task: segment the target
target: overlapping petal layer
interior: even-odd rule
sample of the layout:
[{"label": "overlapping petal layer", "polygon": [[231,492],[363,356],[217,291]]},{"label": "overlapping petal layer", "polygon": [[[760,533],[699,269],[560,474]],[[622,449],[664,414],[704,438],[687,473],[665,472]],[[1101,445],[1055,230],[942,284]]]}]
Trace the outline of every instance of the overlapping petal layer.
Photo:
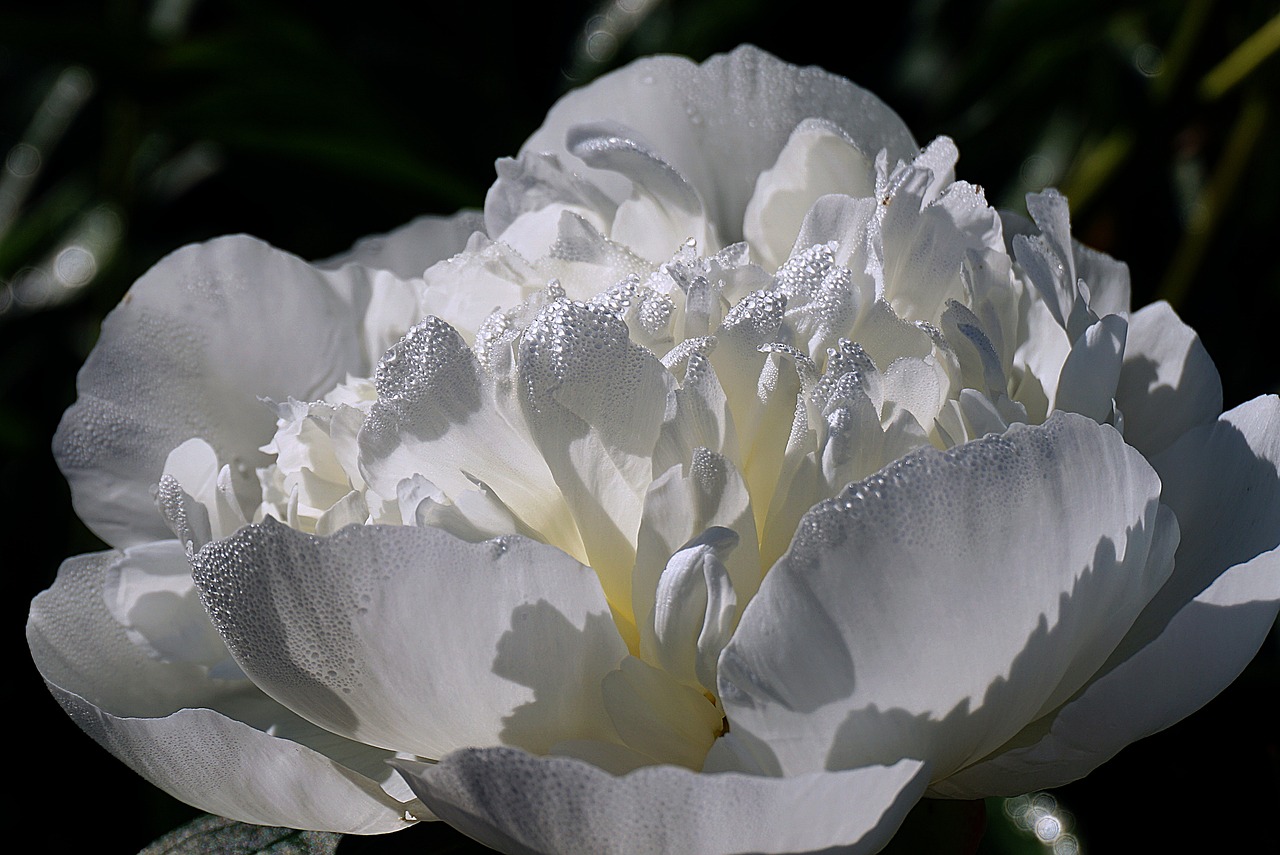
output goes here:
[{"label": "overlapping petal layer", "polygon": [[72,559],[31,609],[28,643],[54,695],[93,738],[168,791],[205,809],[252,822],[372,834],[435,815],[503,851],[878,851],[919,796],[974,797],[1051,786],[1085,774],[1128,743],[1184,717],[1226,685],[1256,651],[1280,604],[1280,401],[1262,397],[1221,416],[1221,383],[1197,336],[1163,303],[1130,314],[1128,269],[1072,240],[1066,200],[1053,190],[1028,197],[1029,219],[992,210],[978,187],[954,180],[956,145],[941,137],[920,151],[891,110],[849,82],[745,48],[698,65],[671,56],[639,61],[564,98],[514,160],[501,161],[483,213],[423,219],[314,265],[242,236],[179,250],[146,274],[107,321],[54,445],[82,518],[119,551]]},{"label": "overlapping petal layer", "polygon": [[[34,659],[55,698],[81,727],[106,749],[173,796],[209,812],[252,823],[357,833],[380,833],[397,830],[428,814],[387,771],[390,753],[339,737],[305,722],[268,698],[236,669],[224,647],[220,663],[207,654],[212,645],[221,646],[198,605],[182,546],[171,541],[116,553],[85,555],[64,562],[55,585],[34,600],[26,632]],[[124,624],[108,605],[110,600],[130,606],[122,613],[169,620],[171,629],[205,637],[170,638],[162,651],[148,641],[160,627]],[[125,575],[140,577],[122,584]],[[122,585],[134,589],[122,596]]]}]

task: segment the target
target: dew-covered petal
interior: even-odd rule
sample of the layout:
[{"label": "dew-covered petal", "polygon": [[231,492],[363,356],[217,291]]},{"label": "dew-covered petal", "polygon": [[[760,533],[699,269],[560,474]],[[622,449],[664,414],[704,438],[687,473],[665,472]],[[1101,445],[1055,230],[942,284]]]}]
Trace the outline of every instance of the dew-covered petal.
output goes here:
[{"label": "dew-covered petal", "polygon": [[479,211],[463,210],[451,216],[421,216],[385,234],[367,236],[357,241],[349,250],[316,262],[315,266],[328,270],[336,270],[349,264],[356,264],[370,269],[387,271],[402,279],[419,278],[428,267],[461,251],[473,233],[484,230],[485,222]]},{"label": "dew-covered petal", "polygon": [[1133,742],[1170,726],[1203,706],[1236,679],[1260,648],[1280,610],[1280,549],[1273,549],[1228,570],[1177,613],[1157,638],[1116,666],[1046,720],[1035,723],[998,753],[933,786],[940,795],[965,798],[1015,794],[1059,786],[1084,776]]},{"label": "dew-covered petal", "polygon": [[807,211],[791,250],[792,255],[813,246],[836,242],[833,262],[853,271],[866,272],[866,231],[874,220],[879,203],[873,198],[851,198],[847,196],[833,194],[819,197]]},{"label": "dew-covered petal", "polygon": [[652,480],[652,457],[662,428],[667,398],[674,389],[674,378],[653,354],[630,341],[626,324],[602,306],[560,300],[544,309],[524,334],[519,345],[517,390],[521,409],[533,439],[577,523],[590,564],[599,575],[608,600],[620,614],[629,616],[634,545],[646,492]]},{"label": "dew-covered petal", "polygon": [[731,458],[736,455],[736,436],[725,393],[708,358],[708,352],[714,347],[715,338],[687,339],[665,356],[662,363],[678,377],[680,362],[684,363],[683,380],[678,389],[673,389],[667,402],[663,426],[653,456],[654,475],[664,472],[674,465],[687,464],[699,449]]},{"label": "dew-covered petal", "polygon": [[545,279],[519,254],[503,243],[491,241],[483,234],[476,234],[467,244],[466,251],[445,259],[427,269],[423,275],[425,285],[419,297],[421,317],[434,316],[443,318],[463,333],[468,342],[473,342],[483,322],[495,311],[517,305],[535,291],[545,286]]},{"label": "dew-covered petal", "polygon": [[1057,322],[1074,340],[1082,331],[1072,322],[1078,319],[1083,302],[1078,291],[1073,246],[1070,235],[1069,207],[1066,198],[1052,187],[1040,193],[1029,193],[1026,198],[1027,209],[1038,231],[1014,235],[1011,240],[1012,252]]},{"label": "dew-covered petal", "polygon": [[137,282],[104,321],[100,339],[78,376],[78,400],[63,417],[54,441],[55,455],[71,486],[74,504],[81,519],[109,544],[122,547],[171,536],[150,495],[171,449],[194,436],[203,439],[230,468],[237,494],[247,502],[259,490],[254,469],[270,461],[259,449],[272,438],[276,417],[259,399],[317,399],[350,374],[367,374],[361,319],[370,297],[369,271],[356,265],[325,272],[255,239],[238,235],[184,248],[164,258]]},{"label": "dew-covered petal", "polygon": [[881,229],[875,235],[882,257],[882,294],[900,315],[919,321],[936,323],[946,302],[963,294],[961,272],[968,253],[1001,246],[1001,233],[998,215],[987,204],[979,188],[963,183],[950,184],[937,201],[929,201],[929,189],[933,175],[927,171],[920,171],[904,182],[885,207]]},{"label": "dew-covered petal", "polygon": [[501,158],[495,164],[498,178],[486,194],[484,224],[491,237],[508,245],[528,259],[538,259],[555,241],[562,212],[568,211],[587,219],[597,229],[607,228],[617,210],[617,204],[591,183],[572,173],[555,154],[527,151],[517,158]]},{"label": "dew-covered petal", "polygon": [[[52,587],[33,600],[27,627],[28,641],[38,668],[46,680],[84,698],[87,702],[122,716],[155,717],[186,706],[210,706],[238,676],[244,682],[205,614],[191,582],[187,557],[181,544],[172,540],[146,544],[121,552],[101,552],[65,560]],[[212,679],[209,672],[224,658],[229,666],[221,669],[231,682]]]},{"label": "dew-covered petal", "polygon": [[194,594],[184,550],[175,540],[138,546],[123,553],[105,552],[66,560],[53,586],[33,600],[26,635],[34,660],[52,694],[75,721],[102,746],[166,792],[201,809],[245,822],[355,833],[378,833],[406,827],[405,810],[422,819],[430,816],[386,771],[390,754],[319,730],[266,697],[235,667]]},{"label": "dew-covered petal", "polygon": [[[723,242],[732,243],[742,239],[743,216],[759,175],[774,165],[796,126],[808,118],[825,119],[849,134],[857,148],[871,158],[886,147],[891,161],[912,156],[917,148],[901,120],[880,100],[846,80],[814,68],[800,68],[781,61],[749,45],[698,65],[678,57],[658,57],[639,60],[565,96],[553,107],[542,127],[524,144],[521,151],[554,152],[567,159],[566,133],[573,125],[604,119],[627,125],[694,188]],[[618,203],[631,195],[630,182],[615,175],[590,170],[576,158],[567,162],[588,174]]]},{"label": "dew-covered petal", "polygon": [[632,181],[632,196],[617,207],[609,232],[611,238],[641,256],[656,262],[666,261],[686,240],[693,240],[697,246],[718,248],[720,244],[696,191],[660,153],[649,148],[633,130],[617,123],[605,121],[580,124],[570,128],[566,141],[570,151],[592,168],[614,172]]},{"label": "dew-covered petal", "polygon": [[923,790],[927,776],[923,764],[910,760],[853,770],[775,778],[736,773],[700,774],[675,766],[647,766],[619,778],[584,762],[563,758],[537,758],[510,748],[463,750],[434,765],[397,760],[397,767],[432,810],[446,822],[485,844],[508,853],[592,852],[634,855],[671,852],[726,853],[877,852],[887,843]]},{"label": "dew-covered petal", "polygon": [[546,281],[555,280],[569,299],[598,303],[610,289],[606,286],[626,287],[628,277],[646,277],[653,272],[653,264],[639,256],[623,243],[609,239],[588,220],[566,210],[560,217],[556,239],[545,257],[539,259],[536,268]]},{"label": "dew-covered petal", "polygon": [[593,572],[555,548],[517,537],[471,544],[435,528],[352,526],[328,538],[308,537],[269,520],[204,548],[196,557],[194,574],[207,608],[240,665],[263,690],[304,717],[336,733],[373,745],[435,758],[467,745],[513,744],[541,752],[569,737],[604,738],[611,734],[600,699],[600,681],[626,655]]},{"label": "dew-covered petal", "polygon": [[361,470],[371,487],[381,495],[398,496],[402,481],[418,474],[456,502],[483,483],[522,522],[528,532],[584,558],[577,530],[551,472],[519,414],[513,393],[502,390],[484,370],[458,331],[437,317],[429,317],[410,331],[380,362],[375,381],[379,396],[358,436]]},{"label": "dew-covered petal", "polygon": [[743,232],[761,264],[768,270],[775,270],[786,260],[811,208],[823,195],[834,194],[856,198],[873,196],[875,189],[875,152],[862,152],[839,126],[821,119],[806,119],[795,128],[774,164],[759,175],[754,192],[746,207]]},{"label": "dew-covered petal", "polygon": [[1195,331],[1183,323],[1168,304],[1162,301],[1145,307],[1132,315],[1124,353],[1124,359],[1116,394],[1116,404],[1123,415],[1126,440],[1148,456],[1161,452],[1190,428],[1215,421],[1222,410],[1222,386],[1217,370]]},{"label": "dew-covered petal", "polygon": [[782,772],[792,774],[824,768],[850,768],[904,756],[929,759],[941,776],[993,750],[1031,720],[1069,697],[1108,656],[1141,608],[1168,576],[1177,534],[1171,515],[1159,505],[1160,483],[1147,463],[1111,429],[1074,415],[1057,414],[1043,427],[1012,426],[1003,436],[989,436],[943,453],[929,449],[914,453],[816,508],[803,520],[791,548],[769,572],[720,660],[720,696],[735,735],[760,743]]}]

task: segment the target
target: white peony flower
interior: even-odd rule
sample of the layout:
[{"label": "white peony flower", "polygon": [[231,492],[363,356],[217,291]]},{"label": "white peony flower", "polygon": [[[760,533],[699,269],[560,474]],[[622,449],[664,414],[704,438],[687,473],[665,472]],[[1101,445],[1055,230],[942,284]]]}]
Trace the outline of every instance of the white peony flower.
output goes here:
[{"label": "white peony flower", "polygon": [[562,99],[516,159],[501,161],[483,214],[420,220],[328,262],[310,264],[243,236],[183,248],[157,264],[108,318],[54,444],[81,516],[113,549],[70,559],[32,607],[27,637],[50,690],[86,732],[157,785],[201,809],[248,822],[371,834],[436,817],[505,852],[877,851],[920,797],[971,798],[1054,786],[1083,776],[1123,747],[1193,712],[1230,682],[1258,649],[1280,606],[1280,401],[1261,397],[1222,415],[1219,377],[1195,334],[1163,303],[1130,313],[1127,268],[1071,240],[1065,199],[1052,191],[1028,197],[1029,220],[989,208],[979,187],[953,180],[956,146],[942,137],[921,150],[888,107],[845,80],[744,48],[698,65],[671,56],[639,61]]}]

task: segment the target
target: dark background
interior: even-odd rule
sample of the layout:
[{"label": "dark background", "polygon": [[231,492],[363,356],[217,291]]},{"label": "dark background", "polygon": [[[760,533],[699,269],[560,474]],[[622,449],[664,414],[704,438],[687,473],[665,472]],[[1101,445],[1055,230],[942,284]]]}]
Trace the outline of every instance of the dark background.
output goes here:
[{"label": "dark background", "polygon": [[[422,214],[480,206],[497,157],[514,153],[560,93],[640,54],[671,51],[700,59],[750,41],[794,63],[821,65],[878,93],[903,116],[922,144],[942,132],[958,141],[960,177],[981,184],[995,204],[1021,209],[1023,194],[1052,183],[1070,196],[1075,235],[1131,265],[1135,306],[1163,297],[1200,333],[1222,374],[1227,408],[1280,387],[1275,325],[1280,317],[1280,161],[1275,137],[1280,126],[1280,25],[1273,2],[1104,2],[1100,0],[909,0],[860,6],[729,0],[620,0],[609,18],[593,3],[468,3],[423,17],[426,4],[284,0],[17,3],[0,8],[0,265],[0,508],[7,593],[4,625],[12,669],[9,778],[21,795],[7,810],[11,825],[48,839],[36,849],[129,853],[195,815],[139,779],[80,733],[45,692],[20,637],[28,600],[51,582],[62,558],[101,547],[75,518],[48,444],[102,318],[147,266],[183,243],[245,231],[304,257],[322,257]],[[1089,778],[1055,792],[1087,852],[1159,851],[1174,846],[1244,852],[1275,851],[1280,803],[1280,744],[1275,694],[1280,687],[1280,645],[1275,634],[1239,681],[1200,713],[1124,752]],[[344,842],[339,851],[464,851],[467,845],[438,823],[382,840]],[[1048,852],[1004,824],[996,805],[983,853]],[[613,35],[584,37],[628,9],[637,10]],[[93,249],[94,262],[61,250],[75,242]]]}]

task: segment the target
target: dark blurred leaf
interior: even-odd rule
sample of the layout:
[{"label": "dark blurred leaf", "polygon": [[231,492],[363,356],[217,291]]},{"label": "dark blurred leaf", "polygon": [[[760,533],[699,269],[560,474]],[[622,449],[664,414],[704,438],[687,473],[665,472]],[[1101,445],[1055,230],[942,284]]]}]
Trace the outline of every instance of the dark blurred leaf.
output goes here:
[{"label": "dark blurred leaf", "polygon": [[159,839],[142,851],[138,855],[334,855],[341,838],[339,834],[244,824],[216,816],[203,816]]}]

